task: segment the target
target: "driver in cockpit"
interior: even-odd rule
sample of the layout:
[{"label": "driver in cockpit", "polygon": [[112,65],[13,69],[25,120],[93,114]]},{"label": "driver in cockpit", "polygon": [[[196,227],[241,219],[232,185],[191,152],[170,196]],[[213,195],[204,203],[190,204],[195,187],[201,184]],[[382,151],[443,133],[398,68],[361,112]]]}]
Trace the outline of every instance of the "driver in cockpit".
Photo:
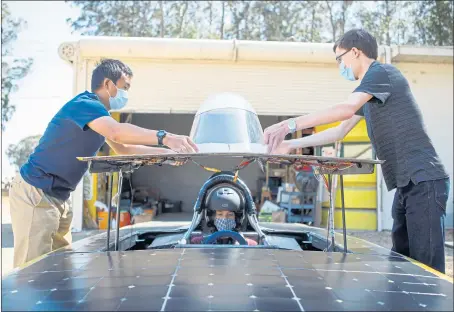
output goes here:
[{"label": "driver in cockpit", "polygon": [[[223,210],[216,210],[214,222],[214,226],[216,227],[217,231],[234,231],[237,226],[235,213],[233,211]],[[203,235],[200,235],[192,237],[191,242],[193,244],[201,244],[204,237]],[[243,236],[247,242],[249,246],[256,246],[257,242],[251,239],[247,238]]]}]

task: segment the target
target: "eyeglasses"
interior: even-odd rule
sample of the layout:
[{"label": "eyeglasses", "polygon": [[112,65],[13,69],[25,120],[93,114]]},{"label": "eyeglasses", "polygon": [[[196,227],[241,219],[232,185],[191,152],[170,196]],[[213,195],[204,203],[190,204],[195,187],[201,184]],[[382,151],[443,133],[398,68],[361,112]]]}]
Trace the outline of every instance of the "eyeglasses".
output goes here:
[{"label": "eyeglasses", "polygon": [[342,56],[351,51],[351,49],[350,49],[345,52],[341,54],[335,58],[337,62],[337,64],[340,64],[342,60],[341,59]]}]

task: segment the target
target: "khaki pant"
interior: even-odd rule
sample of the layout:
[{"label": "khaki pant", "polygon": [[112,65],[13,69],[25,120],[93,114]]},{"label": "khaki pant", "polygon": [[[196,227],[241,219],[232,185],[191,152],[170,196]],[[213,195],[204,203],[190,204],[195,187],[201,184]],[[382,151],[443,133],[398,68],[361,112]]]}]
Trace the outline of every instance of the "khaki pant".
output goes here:
[{"label": "khaki pant", "polygon": [[62,201],[44,194],[42,190],[30,185],[18,174],[13,181],[9,193],[12,227],[14,238],[14,267],[20,266],[27,262],[54,250],[70,244],[72,240],[71,233],[72,210],[70,206],[70,201]]}]

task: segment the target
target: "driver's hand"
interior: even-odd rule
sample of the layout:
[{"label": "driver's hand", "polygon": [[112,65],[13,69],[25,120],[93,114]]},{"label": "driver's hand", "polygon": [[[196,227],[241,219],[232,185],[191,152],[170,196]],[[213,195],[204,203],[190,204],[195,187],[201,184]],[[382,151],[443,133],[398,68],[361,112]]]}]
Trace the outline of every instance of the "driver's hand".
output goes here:
[{"label": "driver's hand", "polygon": [[164,139],[163,140],[163,144],[167,146],[177,153],[195,153],[199,151],[199,150],[196,144],[187,136],[179,135],[168,133]]}]

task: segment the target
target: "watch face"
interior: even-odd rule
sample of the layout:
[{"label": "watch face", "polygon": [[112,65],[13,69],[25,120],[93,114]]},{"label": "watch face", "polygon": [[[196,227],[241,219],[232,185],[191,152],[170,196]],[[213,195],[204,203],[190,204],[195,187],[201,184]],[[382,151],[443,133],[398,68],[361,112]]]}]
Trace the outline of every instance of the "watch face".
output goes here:
[{"label": "watch face", "polygon": [[296,123],[294,119],[291,119],[288,124],[288,126],[291,131],[295,131],[296,129]]}]

